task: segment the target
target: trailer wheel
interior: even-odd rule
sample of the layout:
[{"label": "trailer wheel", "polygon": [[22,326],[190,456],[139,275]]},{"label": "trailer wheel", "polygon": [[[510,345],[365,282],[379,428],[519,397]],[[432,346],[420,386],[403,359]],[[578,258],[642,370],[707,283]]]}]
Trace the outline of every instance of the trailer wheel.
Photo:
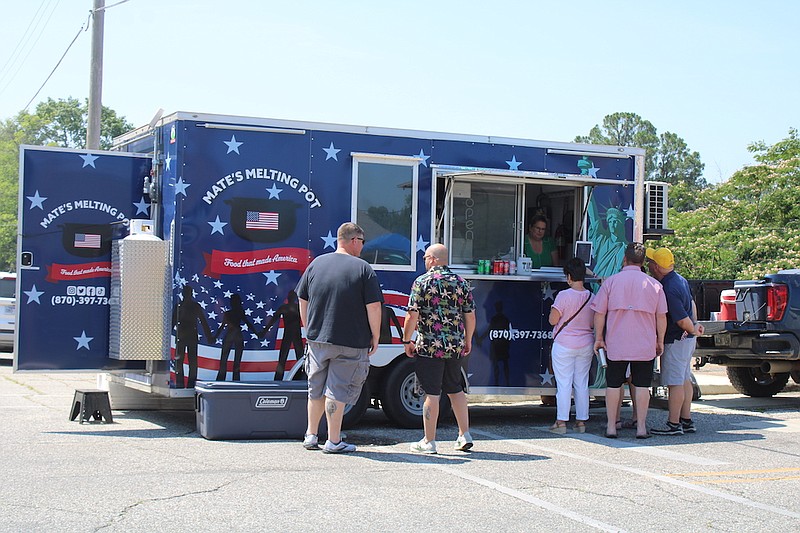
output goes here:
[{"label": "trailer wheel", "polygon": [[796,384],[800,384],[800,371],[796,371],[798,370],[790,372],[790,374],[792,378]]},{"label": "trailer wheel", "polygon": [[[359,397],[355,404],[346,404],[342,422],[342,428],[352,428],[358,423],[365,413],[369,405],[371,399],[371,395],[368,381],[366,381],[363,386]],[[293,378],[293,381],[308,380],[304,370],[299,370]]]},{"label": "trailer wheel", "polygon": [[[424,400],[424,395],[420,394],[416,382],[413,359],[403,357],[390,370],[384,382],[384,386],[381,396],[381,404],[385,414],[392,423],[399,427],[416,429],[422,427],[422,412]],[[451,408],[449,397],[445,394],[441,394],[440,405],[439,422],[450,416]]]},{"label": "trailer wheel", "polygon": [[697,401],[701,398],[702,392],[696,379],[694,373],[691,373],[690,376],[691,381],[693,390],[693,394],[692,401]]},{"label": "trailer wheel", "polygon": [[753,397],[770,397],[782,391],[788,382],[790,375],[789,373],[778,373],[772,374],[763,372],[758,368],[736,367],[726,367],[727,375],[734,388],[741,393]]}]

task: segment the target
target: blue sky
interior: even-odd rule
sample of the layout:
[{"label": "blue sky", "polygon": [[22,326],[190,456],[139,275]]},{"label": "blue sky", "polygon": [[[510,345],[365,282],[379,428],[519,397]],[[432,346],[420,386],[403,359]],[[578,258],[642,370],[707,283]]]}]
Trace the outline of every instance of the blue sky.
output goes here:
[{"label": "blue sky", "polygon": [[[708,181],[721,181],[752,160],[746,148],[753,141],[777,142],[800,124],[800,43],[796,31],[800,2],[785,0],[762,2],[731,0],[651,2],[617,1],[513,1],[429,0],[381,1],[163,0],[106,0],[103,102],[137,126],[146,124],[158,109],[264,117],[560,141],[584,135],[607,114],[628,110],[652,122],[660,132],[673,131],[700,153]],[[10,118],[27,105],[87,19],[93,0],[31,0],[4,3],[0,50],[0,119]],[[81,33],[59,67],[30,106],[45,98],[88,97],[91,30]]]}]

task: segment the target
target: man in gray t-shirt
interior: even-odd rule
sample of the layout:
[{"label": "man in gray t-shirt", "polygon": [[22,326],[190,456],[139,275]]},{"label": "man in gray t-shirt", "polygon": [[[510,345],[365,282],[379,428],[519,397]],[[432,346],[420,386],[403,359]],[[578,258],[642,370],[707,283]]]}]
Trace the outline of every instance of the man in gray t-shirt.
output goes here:
[{"label": "man in gray t-shirt", "polygon": [[364,241],[364,231],[355,223],[343,223],[337,231],[337,248],[335,252],[317,257],[311,262],[298,283],[296,290],[299,298],[301,319],[305,327],[309,349],[306,369],[309,383],[308,424],[303,445],[308,449],[318,449],[317,431],[323,412],[327,415],[328,439],[323,448],[324,453],[354,452],[356,447],[341,440],[340,434],[345,405],[357,402],[369,370],[369,358],[378,347],[380,333],[382,293],[376,276],[371,266],[359,257]]}]

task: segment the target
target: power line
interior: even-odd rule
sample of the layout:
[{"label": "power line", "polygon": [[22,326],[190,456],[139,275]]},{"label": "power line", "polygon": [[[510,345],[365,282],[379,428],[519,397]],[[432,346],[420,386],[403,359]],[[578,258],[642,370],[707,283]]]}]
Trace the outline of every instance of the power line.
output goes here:
[{"label": "power line", "polygon": [[[24,108],[26,111],[41,91],[60,65],[67,54],[82,32],[88,30],[89,23],[95,13],[91,9],[87,19],[87,20],[81,27],[55,66],[44,81],[40,87]],[[102,10],[108,10],[108,9],[130,1],[131,0],[122,0],[109,6],[105,6]]]},{"label": "power line", "polygon": [[[64,58],[67,54],[82,32],[88,29],[88,18],[87,22],[82,26],[75,36],[72,41],[62,55],[58,62],[55,66],[37,91],[24,108],[26,111],[28,108],[41,91],[52,76],[60,65]],[[90,13],[89,18],[90,19],[92,15]]]},{"label": "power line", "polygon": [[[21,61],[20,58],[24,51],[43,19],[47,8],[46,6],[51,0],[45,0],[37,10],[19,41],[1,69],[0,82],[10,75],[10,78],[6,84],[0,92],[0,95],[5,90],[12,81],[37,43],[47,26],[60,0],[56,0],[52,7],[33,44],[29,47],[26,55]],[[16,64],[16,69],[12,72]]]}]

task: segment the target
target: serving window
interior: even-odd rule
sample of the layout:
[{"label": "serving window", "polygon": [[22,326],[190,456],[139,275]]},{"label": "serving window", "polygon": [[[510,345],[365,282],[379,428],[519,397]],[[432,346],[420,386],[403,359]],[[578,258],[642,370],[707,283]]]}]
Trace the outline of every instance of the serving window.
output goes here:
[{"label": "serving window", "polygon": [[362,250],[361,258],[372,264],[377,270],[416,270],[416,255],[413,250],[416,244],[417,218],[418,170],[419,159],[414,157],[390,156],[371,154],[353,154],[353,179],[352,220],[364,229],[366,241]]},{"label": "serving window", "polygon": [[451,252],[450,262],[453,267],[475,271],[479,259],[517,260],[525,252],[525,243],[528,238],[528,224],[538,215],[545,216],[546,223],[537,222],[540,227],[546,226],[545,237],[556,252],[557,261],[550,266],[558,266],[574,255],[574,242],[586,239],[586,202],[594,185],[599,181],[574,176],[482,169],[459,169],[452,167],[433,168],[436,187],[435,239],[445,244]]}]

